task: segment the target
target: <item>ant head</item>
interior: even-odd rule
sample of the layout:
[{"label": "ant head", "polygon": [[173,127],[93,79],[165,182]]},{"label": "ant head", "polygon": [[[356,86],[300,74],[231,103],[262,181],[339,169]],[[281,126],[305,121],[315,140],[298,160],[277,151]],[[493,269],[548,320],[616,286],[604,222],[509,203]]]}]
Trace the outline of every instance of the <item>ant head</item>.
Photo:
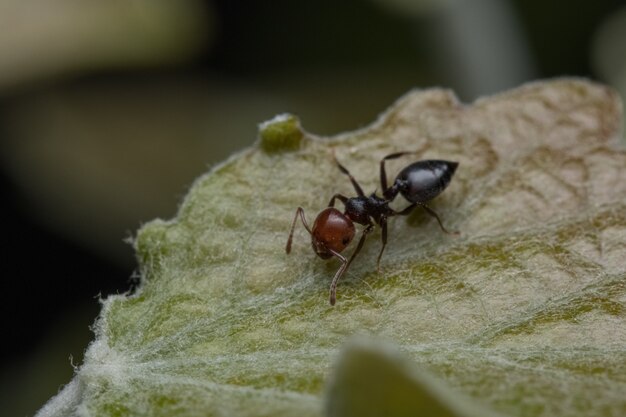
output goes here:
[{"label": "ant head", "polygon": [[317,255],[323,259],[327,259],[333,256],[333,252],[340,253],[347,247],[354,237],[355,233],[355,228],[353,222],[346,216],[338,210],[332,207],[328,207],[318,214],[313,226],[312,233],[312,245]]}]

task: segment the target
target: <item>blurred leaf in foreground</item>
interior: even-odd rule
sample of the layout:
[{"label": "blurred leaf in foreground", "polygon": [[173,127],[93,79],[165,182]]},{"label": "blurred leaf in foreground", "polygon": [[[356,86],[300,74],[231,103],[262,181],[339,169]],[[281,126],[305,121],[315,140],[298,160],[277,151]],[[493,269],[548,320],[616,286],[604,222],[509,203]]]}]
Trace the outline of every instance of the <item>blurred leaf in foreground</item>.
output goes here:
[{"label": "blurred leaf in foreground", "polygon": [[[462,107],[449,91],[436,89],[410,93],[402,98],[369,128],[323,140],[300,130],[299,124],[284,116],[262,126],[261,145],[242,152],[197,180],[172,221],[155,220],[141,228],[135,242],[143,283],[135,295],[108,297],[95,327],[96,337],[73,381],[42,409],[38,415],[265,416],[316,416],[324,413],[322,394],[340,345],[352,334],[366,332],[392,341],[413,361],[447,385],[497,413],[513,416],[618,416],[626,414],[626,152],[620,146],[621,102],[611,89],[584,81],[567,79],[530,85]],[[392,220],[381,275],[374,270],[380,235],[374,232],[340,286],[336,307],[327,305],[329,281],[338,266],[334,261],[324,263],[311,252],[309,236],[299,228],[291,256],[284,255],[285,240],[296,206],[303,206],[311,221],[334,193],[352,194],[350,183],[338,170],[331,157],[331,148],[369,192],[377,187],[379,159],[390,152],[423,149],[420,158],[457,160],[461,163],[450,186],[433,204],[450,228],[463,231],[458,239],[442,234],[433,220],[422,213]],[[390,176],[410,161],[399,160],[389,164]]]},{"label": "blurred leaf in foreground", "polygon": [[329,417],[403,417],[427,416],[446,417],[495,417],[497,414],[481,408],[444,385],[426,371],[417,368],[391,346],[370,339],[354,338],[342,353],[327,396],[327,413]]}]

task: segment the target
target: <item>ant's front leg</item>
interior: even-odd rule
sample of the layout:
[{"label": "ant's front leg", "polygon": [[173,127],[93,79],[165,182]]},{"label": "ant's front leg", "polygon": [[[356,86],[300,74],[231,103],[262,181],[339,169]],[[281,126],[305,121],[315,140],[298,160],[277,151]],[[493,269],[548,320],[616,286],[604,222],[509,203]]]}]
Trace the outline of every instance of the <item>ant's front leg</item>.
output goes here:
[{"label": "ant's front leg", "polygon": [[369,224],[363,231],[357,247],[353,253],[348,261],[343,256],[336,252],[332,251],[331,252],[334,256],[338,257],[343,263],[342,265],[335,275],[331,283],[330,292],[330,304],[334,306],[336,299],[336,292],[337,282],[346,271],[363,246],[365,239],[367,235],[373,228],[374,224]]},{"label": "ant's front leg", "polygon": [[332,280],[330,288],[330,296],[329,301],[332,307],[334,306],[336,301],[336,287],[338,281],[347,269],[349,263],[347,259],[342,255],[336,251],[330,250],[331,254],[339,259],[342,263],[341,267],[338,270]]},{"label": "ant's front leg", "polygon": [[331,199],[328,205],[328,207],[334,207],[335,201],[337,199],[338,199],[344,203],[344,205],[345,205],[348,199],[348,198],[340,194],[335,194]]}]

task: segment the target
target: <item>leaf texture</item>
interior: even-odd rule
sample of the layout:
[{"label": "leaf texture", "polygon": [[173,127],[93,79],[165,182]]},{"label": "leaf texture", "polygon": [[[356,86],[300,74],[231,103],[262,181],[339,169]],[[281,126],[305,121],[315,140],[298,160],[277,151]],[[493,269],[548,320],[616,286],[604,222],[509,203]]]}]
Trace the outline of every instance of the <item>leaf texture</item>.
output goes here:
[{"label": "leaf texture", "polygon": [[[535,83],[464,106],[447,90],[435,89],[412,92],[401,98],[369,128],[325,139],[303,131],[291,116],[283,116],[262,125],[259,144],[233,157],[196,181],[173,220],[150,222],[139,231],[135,242],[143,283],[135,294],[108,297],[96,326],[96,337],[73,381],[41,410],[39,416],[74,414],[84,416],[316,416],[324,414],[324,388],[341,345],[353,334],[369,334],[392,341],[410,360],[454,390],[498,414],[510,416],[626,416],[626,153],[620,141],[622,108],[618,96],[606,87],[575,78]],[[309,235],[298,225],[291,256],[283,251],[296,207],[303,206],[310,224],[335,192],[354,196],[349,180],[334,165],[332,153],[352,172],[368,194],[378,188],[378,163],[383,156],[397,151],[416,151],[418,155],[388,162],[390,177],[414,159],[443,159],[461,162],[449,188],[431,204],[449,228],[462,231],[458,238],[441,233],[435,221],[422,211],[389,220],[389,239],[380,274],[376,272],[376,257],[380,248],[380,231],[371,233],[361,253],[339,284],[336,307],[328,305],[328,285],[339,263],[318,259],[311,250]],[[401,208],[406,204],[399,197],[392,207]]]}]

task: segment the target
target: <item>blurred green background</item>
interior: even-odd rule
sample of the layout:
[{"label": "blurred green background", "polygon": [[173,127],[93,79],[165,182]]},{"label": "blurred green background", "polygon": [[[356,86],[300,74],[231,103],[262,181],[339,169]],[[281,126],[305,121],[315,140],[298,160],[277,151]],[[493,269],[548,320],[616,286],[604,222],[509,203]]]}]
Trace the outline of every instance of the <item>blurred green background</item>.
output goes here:
[{"label": "blurred green background", "polygon": [[0,182],[3,226],[2,241],[3,276],[2,329],[5,334],[0,371],[0,403],[6,416],[30,416],[70,378],[92,336],[89,327],[98,315],[100,297],[127,291],[137,284],[136,265],[130,245],[124,242],[142,223],[156,217],[171,218],[193,179],[232,153],[254,143],[257,124],[283,111],[298,114],[307,130],[319,134],[332,134],[363,127],[408,89],[441,86],[455,90],[464,103],[539,78],[580,75],[607,83],[626,93],[626,7],[622,1],[608,0],[559,2],[532,0],[401,0],[287,1],[113,0],[97,2],[58,0],[51,2],[0,0]]}]

